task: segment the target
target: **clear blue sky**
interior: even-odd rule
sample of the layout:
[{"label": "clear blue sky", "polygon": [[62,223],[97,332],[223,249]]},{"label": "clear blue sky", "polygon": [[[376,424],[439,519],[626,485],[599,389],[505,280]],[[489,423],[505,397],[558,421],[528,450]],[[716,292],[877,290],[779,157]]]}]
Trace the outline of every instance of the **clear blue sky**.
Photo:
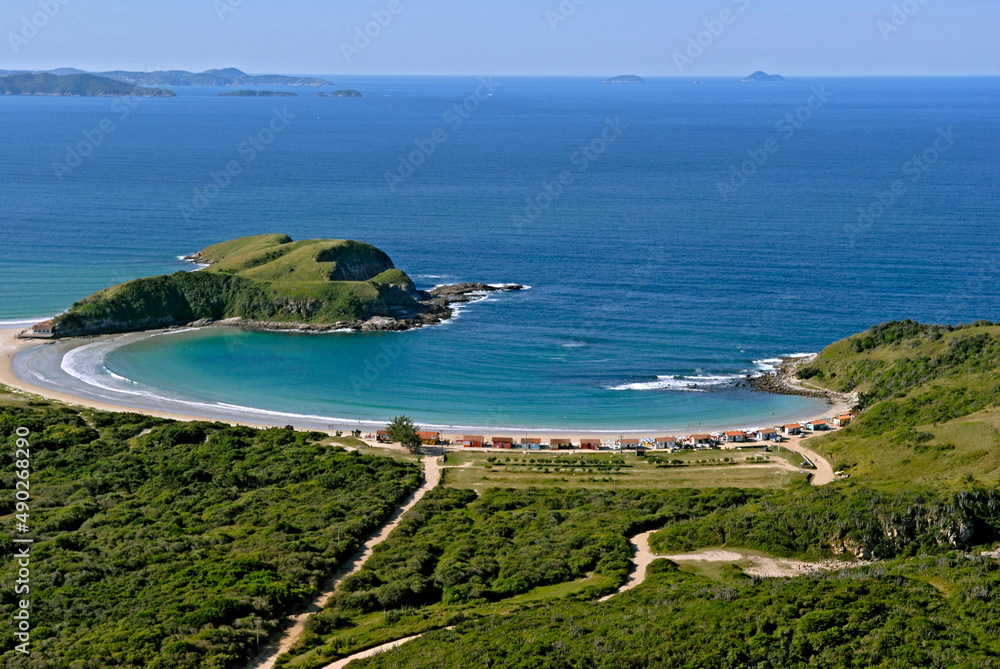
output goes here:
[{"label": "clear blue sky", "polygon": [[[0,47],[0,69],[48,69],[67,65],[89,70],[205,69],[231,66],[255,73],[348,74],[437,74],[554,75],[735,76],[759,69],[789,75],[1000,75],[1000,1],[984,0],[400,0],[5,0],[1,14],[3,41]],[[353,32],[395,1],[402,9],[371,43],[347,60],[341,46],[353,42]],[[701,37],[709,45],[690,63],[675,64],[675,55],[726,10],[733,12],[719,36]],[[10,34],[23,35],[23,18],[35,15],[45,3],[60,8],[34,36],[13,48]],[[911,10],[904,23],[892,24],[894,6]],[[232,6],[220,20],[219,7]]]}]

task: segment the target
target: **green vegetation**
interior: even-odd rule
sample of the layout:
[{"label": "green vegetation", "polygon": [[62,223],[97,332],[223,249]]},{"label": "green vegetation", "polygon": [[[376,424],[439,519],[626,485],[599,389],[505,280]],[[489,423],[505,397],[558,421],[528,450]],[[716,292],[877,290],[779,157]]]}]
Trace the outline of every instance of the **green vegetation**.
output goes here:
[{"label": "green vegetation", "polygon": [[411,317],[424,310],[414,284],[405,273],[394,268],[389,256],[373,246],[353,241],[331,240],[293,241],[285,234],[241,238],[206,248],[194,257],[211,265],[206,270],[141,279],[111,287],[76,303],[69,312],[55,319],[55,333],[65,336],[150,329],[205,320],[243,319],[251,321],[296,324],[347,325],[375,316]]},{"label": "green vegetation", "polygon": [[462,667],[635,669],[687,667],[696,669],[793,668],[817,667],[830,669],[939,667],[977,669],[1000,666],[1000,610],[993,601],[1000,588],[1000,567],[995,560],[954,555],[939,559],[915,559],[822,576],[787,579],[751,579],[730,570],[719,581],[684,573],[667,560],[653,563],[645,585],[602,604],[566,601],[504,617],[493,616],[429,634],[389,654],[351,664],[361,669],[456,668]]},{"label": "green vegetation", "polygon": [[387,425],[386,431],[390,442],[398,443],[412,452],[418,451],[422,443],[420,438],[417,433],[418,429],[410,417],[405,415],[401,415],[393,418],[391,422]]},{"label": "green vegetation", "polygon": [[836,468],[869,481],[959,487],[973,480],[996,485],[1000,477],[1000,326],[982,322],[967,326],[927,326],[909,320],[881,325],[828,347],[815,362],[800,371],[800,376],[813,384],[840,391],[859,391],[862,414],[848,429],[810,441],[810,446],[828,457]]},{"label": "green vegetation", "polygon": [[88,74],[72,74],[64,76],[43,73],[29,74],[0,77],[0,95],[55,95],[59,96],[150,97],[177,97],[173,91],[156,88],[145,88]]},{"label": "green vegetation", "polygon": [[650,543],[655,552],[662,554],[682,553],[706,547],[725,545],[754,549],[782,557],[825,558],[844,553],[848,558],[885,559],[1000,541],[1000,489],[976,489],[959,493],[903,492],[887,493],[860,486],[849,485],[840,487],[805,488],[778,492],[748,492],[725,507],[683,520],[678,519],[651,537]]},{"label": "green vegetation", "polygon": [[[205,423],[176,423],[138,415],[78,411],[20,397],[1,397],[0,426],[2,485],[8,491],[14,488],[15,429],[30,428],[31,486],[30,535],[35,541],[31,550],[32,660],[15,653],[11,625],[0,631],[0,667],[137,667],[167,669],[241,666],[298,601],[314,592],[417,487],[422,476],[416,463],[346,451],[324,435],[282,429],[260,430]],[[9,621],[16,607],[14,592],[17,564],[8,558],[0,567],[0,614]],[[15,509],[12,494],[0,499],[0,514],[10,529]],[[12,535],[0,535],[5,556],[13,553]]]},{"label": "green vegetation", "polygon": [[614,590],[624,582],[631,565],[631,551],[627,538],[640,531],[668,522],[687,520],[743,501],[743,494],[731,491],[613,492],[546,490],[487,490],[479,497],[473,491],[438,488],[429,493],[406,517],[385,543],[379,545],[361,571],[347,579],[324,611],[309,620],[308,631],[291,654],[278,661],[281,666],[313,669],[361,649],[479,616],[503,613],[565,597],[588,600]]},{"label": "green vegetation", "polygon": [[[783,467],[779,461],[786,459],[757,449],[749,452],[726,451],[663,453],[652,452],[648,458],[640,458],[633,455],[602,452],[567,452],[536,451],[516,452],[502,451],[492,454],[469,452],[449,453],[443,480],[445,486],[478,490],[500,487],[523,489],[536,487],[545,488],[604,490],[628,489],[637,490],[656,490],[672,488],[713,488],[717,487],[752,488],[771,488],[805,484],[806,476]],[[798,456],[796,466],[802,461]]]}]

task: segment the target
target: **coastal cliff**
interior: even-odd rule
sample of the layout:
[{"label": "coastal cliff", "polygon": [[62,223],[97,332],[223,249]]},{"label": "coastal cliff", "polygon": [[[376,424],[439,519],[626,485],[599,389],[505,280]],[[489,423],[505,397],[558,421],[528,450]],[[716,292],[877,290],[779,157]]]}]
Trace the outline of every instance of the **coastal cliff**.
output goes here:
[{"label": "coastal cliff", "polygon": [[53,319],[51,337],[68,337],[129,332],[189,325],[230,325],[253,329],[308,331],[359,330],[404,330],[438,323],[453,316],[451,304],[476,299],[493,291],[518,290],[523,286],[491,286],[479,283],[442,287],[429,292],[419,291],[406,273],[396,268],[387,254],[371,245],[349,240],[313,240],[296,242],[286,235],[274,234],[239,239],[211,246],[186,259],[207,266],[202,272],[183,272],[131,281],[99,292],[76,303],[69,311]]}]

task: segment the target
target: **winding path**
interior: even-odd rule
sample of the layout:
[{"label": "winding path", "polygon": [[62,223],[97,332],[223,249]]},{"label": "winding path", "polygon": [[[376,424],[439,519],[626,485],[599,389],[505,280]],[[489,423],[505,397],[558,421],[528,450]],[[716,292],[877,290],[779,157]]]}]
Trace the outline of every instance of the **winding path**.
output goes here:
[{"label": "winding path", "polygon": [[636,536],[629,540],[633,550],[633,568],[626,583],[615,592],[598,600],[604,602],[622,593],[635,588],[645,580],[648,567],[657,557],[653,552],[649,543],[650,537],[657,530],[653,530]]},{"label": "winding path", "polygon": [[[424,482],[389,519],[382,527],[378,533],[368,539],[354,556],[337,571],[327,582],[322,592],[317,595],[304,611],[290,616],[280,636],[263,648],[256,658],[247,665],[245,669],[273,669],[278,657],[286,652],[297,642],[304,632],[306,622],[310,616],[322,610],[332,596],[343,579],[358,572],[371,556],[375,547],[387,539],[390,534],[399,524],[403,515],[417,504],[425,494],[438,485],[441,473],[437,455],[427,455],[422,460],[424,471]],[[359,659],[359,655],[350,659]],[[399,640],[397,644],[406,640]]]},{"label": "winding path", "polygon": [[811,485],[818,486],[826,485],[833,482],[836,478],[830,462],[810,449],[805,447],[801,438],[797,440],[789,443],[782,443],[783,447],[796,452],[806,457],[814,464],[816,468],[811,480]]}]

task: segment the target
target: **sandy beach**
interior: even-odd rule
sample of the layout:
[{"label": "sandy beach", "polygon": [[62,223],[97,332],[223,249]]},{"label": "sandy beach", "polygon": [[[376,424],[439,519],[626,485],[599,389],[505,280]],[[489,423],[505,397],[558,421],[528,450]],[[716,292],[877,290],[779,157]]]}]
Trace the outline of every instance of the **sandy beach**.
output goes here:
[{"label": "sandy beach", "polygon": [[[68,350],[104,339],[112,339],[126,335],[71,340],[17,339],[23,328],[0,330],[0,383],[12,388],[68,404],[115,412],[129,411],[180,421],[210,420],[257,427],[293,425],[298,428],[330,432],[338,430],[346,432],[358,429],[367,434],[383,427],[374,421],[356,421],[331,419],[322,417],[295,416],[274,412],[273,418],[255,410],[242,416],[239,409],[139,395],[133,396],[119,395],[79,382],[62,372],[58,364]],[[583,438],[612,440],[622,437],[635,438],[651,438],[667,436],[685,436],[695,431],[701,433],[738,429],[746,426],[723,424],[715,426],[701,426],[683,431],[607,431],[567,430],[559,432],[518,428],[490,428],[484,436],[518,436],[527,435],[545,440],[562,437],[578,442]],[[823,412],[813,416],[804,416],[797,420],[817,420],[850,410],[852,397],[839,397],[830,398]],[[38,356],[44,369],[32,369],[16,358],[22,352],[38,346],[51,348],[52,355]],[[453,428],[440,430],[445,438],[460,437],[465,434],[483,434],[483,428]],[[778,373],[787,378],[792,375],[793,363]]]}]

